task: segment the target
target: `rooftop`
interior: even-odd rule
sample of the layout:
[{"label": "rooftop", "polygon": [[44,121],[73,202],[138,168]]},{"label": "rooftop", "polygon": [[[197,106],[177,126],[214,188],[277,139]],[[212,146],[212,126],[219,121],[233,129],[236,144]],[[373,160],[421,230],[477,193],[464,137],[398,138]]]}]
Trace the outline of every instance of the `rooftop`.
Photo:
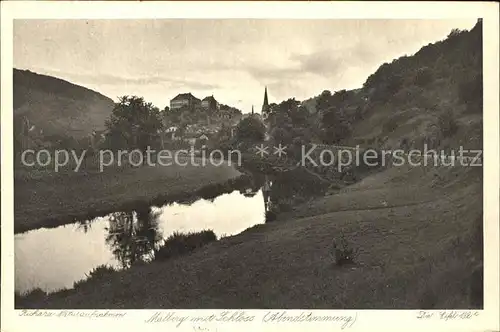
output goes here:
[{"label": "rooftop", "polygon": [[182,93],[180,94],[179,94],[171,100],[173,101],[185,99],[198,100],[200,100],[190,93]]},{"label": "rooftop", "polygon": [[212,96],[208,96],[202,99],[204,100],[201,101],[211,101],[216,102],[216,100],[213,96],[212,94]]}]

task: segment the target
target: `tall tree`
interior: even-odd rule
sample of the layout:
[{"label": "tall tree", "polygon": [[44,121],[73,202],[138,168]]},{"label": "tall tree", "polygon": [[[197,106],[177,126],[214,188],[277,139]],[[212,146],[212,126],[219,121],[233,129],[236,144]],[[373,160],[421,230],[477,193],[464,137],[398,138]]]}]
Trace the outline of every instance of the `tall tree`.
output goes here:
[{"label": "tall tree", "polygon": [[325,90],[319,97],[317,103],[317,109],[321,116],[322,140],[328,144],[333,144],[348,136],[351,130],[351,125],[345,111],[346,104],[345,103],[349,96],[349,92],[342,90],[336,92],[332,95],[329,91]]},{"label": "tall tree", "polygon": [[252,142],[250,143],[262,141],[265,137],[266,129],[264,125],[261,121],[256,118],[250,116],[244,119],[238,123],[236,130],[236,136],[238,141],[245,142]]},{"label": "tall tree", "polygon": [[310,116],[306,108],[298,101],[293,98],[284,101],[279,104],[270,105],[270,112],[267,121],[271,128],[270,133],[275,143],[279,143],[288,145],[292,143],[303,144],[312,140],[313,136],[311,128],[311,124],[309,120]]},{"label": "tall tree", "polygon": [[145,152],[148,146],[153,146],[158,142],[160,129],[164,129],[159,109],[152,104],[145,101],[142,97],[132,96],[122,96],[116,104],[108,121],[106,121],[106,126],[108,130],[107,140],[110,147],[115,148],[126,148],[139,149]]}]

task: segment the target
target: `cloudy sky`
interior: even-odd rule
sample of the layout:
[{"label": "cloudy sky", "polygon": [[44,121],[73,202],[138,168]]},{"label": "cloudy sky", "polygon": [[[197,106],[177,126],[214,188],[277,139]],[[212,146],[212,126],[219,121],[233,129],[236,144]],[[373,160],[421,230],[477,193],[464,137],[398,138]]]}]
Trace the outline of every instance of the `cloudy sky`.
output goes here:
[{"label": "cloudy sky", "polygon": [[175,20],[17,20],[14,24],[14,67],[59,77],[95,90],[113,99],[123,95],[139,95],[161,108],[169,104],[169,100],[179,93],[191,92],[200,99],[211,94],[220,102],[240,108],[244,112],[249,112],[253,104],[258,112],[262,105],[264,86],[268,86],[270,102],[278,102],[293,96],[300,100],[315,96],[325,89],[334,90],[357,88],[382,64],[400,56],[413,54],[426,44],[444,39],[453,28],[472,29],[476,20]]}]

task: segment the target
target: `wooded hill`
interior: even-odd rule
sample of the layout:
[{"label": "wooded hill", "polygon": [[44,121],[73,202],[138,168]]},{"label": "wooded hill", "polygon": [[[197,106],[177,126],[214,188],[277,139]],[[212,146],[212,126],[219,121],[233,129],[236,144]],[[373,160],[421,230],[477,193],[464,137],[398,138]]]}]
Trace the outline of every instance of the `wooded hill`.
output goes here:
[{"label": "wooded hill", "polygon": [[302,103],[324,128],[330,128],[331,132],[323,133],[323,140],[349,145],[357,144],[389,149],[400,148],[422,148],[424,143],[433,148],[456,148],[461,145],[465,148],[474,149],[482,149],[482,23],[479,19],[477,23],[470,31],[453,30],[446,39],[424,46],[413,56],[403,56],[380,66],[376,72],[369,76],[361,89],[337,91],[333,94],[327,91]]}]

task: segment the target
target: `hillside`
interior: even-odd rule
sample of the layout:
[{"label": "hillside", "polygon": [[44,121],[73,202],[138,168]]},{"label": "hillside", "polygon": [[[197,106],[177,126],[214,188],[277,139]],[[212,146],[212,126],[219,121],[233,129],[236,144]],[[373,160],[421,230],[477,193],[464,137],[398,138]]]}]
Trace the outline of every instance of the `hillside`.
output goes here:
[{"label": "hillside", "polygon": [[104,130],[104,123],[112,111],[114,103],[111,99],[91,90],[54,77],[34,73],[28,70],[22,70],[14,69],[13,82],[13,90],[14,116],[17,121],[22,116],[27,116],[31,124],[44,131],[44,135],[50,135],[67,136],[75,138],[80,138],[89,134],[94,130]]},{"label": "hillside", "polygon": [[[465,148],[474,149],[482,149],[482,24],[480,20],[470,31],[453,30],[446,39],[423,47],[413,56],[403,56],[380,66],[376,72],[369,76],[361,89],[335,92],[326,105],[346,119],[349,129],[338,143],[348,145],[373,146],[386,149],[405,148],[415,148],[422,149],[424,143],[433,148],[445,149],[456,148],[461,145]],[[325,111],[318,103],[322,95],[303,101],[303,105],[312,113],[318,112],[318,122]]]}]

